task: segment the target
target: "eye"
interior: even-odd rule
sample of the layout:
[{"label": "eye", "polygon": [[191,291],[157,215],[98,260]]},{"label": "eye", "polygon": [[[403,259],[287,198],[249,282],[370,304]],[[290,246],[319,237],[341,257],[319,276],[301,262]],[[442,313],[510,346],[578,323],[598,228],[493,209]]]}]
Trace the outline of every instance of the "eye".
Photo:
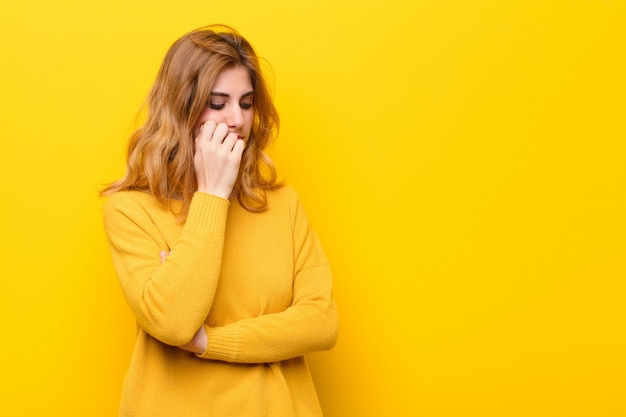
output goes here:
[{"label": "eye", "polygon": [[243,109],[251,109],[253,107],[253,103],[251,102],[243,102],[245,103],[240,103],[240,107]]},{"label": "eye", "polygon": [[216,110],[220,110],[224,108],[225,104],[221,104],[209,103],[209,107],[212,109]]}]

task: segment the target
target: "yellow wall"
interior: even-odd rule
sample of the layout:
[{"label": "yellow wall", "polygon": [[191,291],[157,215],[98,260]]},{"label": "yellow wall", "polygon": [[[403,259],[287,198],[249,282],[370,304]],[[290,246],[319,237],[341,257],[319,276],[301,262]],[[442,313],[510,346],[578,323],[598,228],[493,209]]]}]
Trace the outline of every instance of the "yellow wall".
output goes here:
[{"label": "yellow wall", "polygon": [[491,1],[487,0],[291,1],[113,1],[28,0],[4,3],[0,17],[0,118],[2,203],[0,257],[1,376],[0,414],[10,416],[112,416],[116,411],[121,382],[132,348],[134,325],[113,273],[101,225],[97,188],[123,174],[125,139],[166,49],[177,36],[206,23],[223,22],[236,26],[272,64],[283,128],[273,154],[280,171],[299,191],[332,262],[341,317],[341,337],[334,351],[311,356],[313,372],[327,417],[412,416],[626,416],[625,189],[626,6],[622,0]]}]

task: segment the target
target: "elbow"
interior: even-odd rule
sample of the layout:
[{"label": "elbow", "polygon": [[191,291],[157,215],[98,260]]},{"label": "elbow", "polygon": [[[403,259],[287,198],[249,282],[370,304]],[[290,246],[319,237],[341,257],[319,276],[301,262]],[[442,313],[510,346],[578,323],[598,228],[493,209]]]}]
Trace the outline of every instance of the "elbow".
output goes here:
[{"label": "elbow", "polygon": [[336,344],[338,337],[338,327],[336,327],[327,333],[323,339],[322,345],[320,346],[320,350],[323,351],[327,351],[333,349]]},{"label": "elbow", "polygon": [[156,339],[165,344],[173,346],[181,346],[190,342],[194,337],[198,330],[204,323],[204,319],[201,314],[195,314],[191,317],[187,314],[182,314],[171,311],[158,311],[147,309],[143,309],[140,314],[135,315],[140,318],[139,323],[146,332]]},{"label": "elbow", "polygon": [[339,324],[337,311],[336,307],[333,302],[332,305],[327,312],[326,317],[324,321],[325,325],[321,333],[319,349],[324,351],[331,350],[336,344],[338,338],[339,332]]},{"label": "elbow", "polygon": [[151,336],[165,344],[173,346],[181,346],[190,342],[194,337],[201,325],[200,323],[197,327],[184,324],[177,320],[171,320],[163,319],[161,320],[145,320],[142,328]]},{"label": "elbow", "polygon": [[171,346],[181,346],[191,342],[199,328],[203,326],[210,310],[212,298],[214,294],[211,288],[187,288],[177,281],[185,281],[172,278],[172,274],[153,265],[149,265],[137,271],[130,272],[125,269],[121,271],[121,286],[128,305],[131,309],[139,327],[156,340]]},{"label": "elbow", "polygon": [[186,326],[183,328],[173,325],[168,326],[161,326],[154,332],[159,334],[153,336],[163,343],[173,346],[182,346],[191,342],[202,325],[198,325],[197,327]]}]

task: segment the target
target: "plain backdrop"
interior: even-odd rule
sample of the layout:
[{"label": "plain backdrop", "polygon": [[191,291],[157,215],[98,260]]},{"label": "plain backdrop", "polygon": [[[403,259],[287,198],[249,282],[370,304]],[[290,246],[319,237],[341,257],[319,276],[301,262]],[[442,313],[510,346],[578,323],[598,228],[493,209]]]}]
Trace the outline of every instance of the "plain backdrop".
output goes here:
[{"label": "plain backdrop", "polygon": [[133,347],[135,324],[116,281],[101,224],[99,188],[123,175],[126,142],[167,47],[180,35],[211,22],[234,25],[265,58],[282,123],[279,139],[270,150],[281,176],[298,191],[331,261],[340,313],[340,338],[335,349],[308,358],[327,417],[423,416],[428,417],[477,416],[626,416],[625,249],[625,83],[626,4],[619,0],[469,0],[305,1],[28,0],[3,3],[0,15],[0,181],[2,200],[0,222],[1,414],[8,416],[115,416],[122,382]]}]

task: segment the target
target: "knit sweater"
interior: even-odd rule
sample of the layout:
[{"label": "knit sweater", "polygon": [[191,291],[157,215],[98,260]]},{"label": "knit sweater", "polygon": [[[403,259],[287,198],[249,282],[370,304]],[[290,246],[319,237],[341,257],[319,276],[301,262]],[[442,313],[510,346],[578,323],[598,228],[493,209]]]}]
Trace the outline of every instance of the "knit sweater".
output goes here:
[{"label": "knit sweater", "polygon": [[[181,222],[171,210],[147,193],[133,191],[117,193],[108,199],[103,208],[104,223],[114,264],[125,298],[137,321],[138,335],[129,370],[125,377],[119,416],[156,417],[229,417],[270,417],[321,416],[322,412],[304,356],[308,353],[332,348],[337,338],[337,314],[332,292],[332,278],[326,258],[293,189],[285,187],[268,193],[269,210],[261,213],[250,213],[236,202],[198,192],[193,197],[186,221]],[[209,345],[204,353],[196,354],[177,348],[190,341],[201,326],[205,327]]]}]

